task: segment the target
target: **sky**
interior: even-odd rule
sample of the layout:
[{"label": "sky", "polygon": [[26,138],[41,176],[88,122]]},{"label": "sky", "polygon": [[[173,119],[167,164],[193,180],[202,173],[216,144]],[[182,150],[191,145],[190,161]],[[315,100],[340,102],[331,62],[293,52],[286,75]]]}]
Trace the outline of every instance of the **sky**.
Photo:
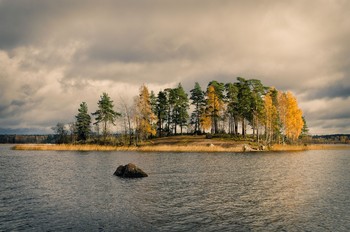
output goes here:
[{"label": "sky", "polygon": [[199,82],[204,90],[212,79],[222,82],[235,82],[238,75],[247,79],[260,79],[265,86],[273,86],[282,91],[291,91],[296,97],[305,117],[311,134],[350,133],[350,16],[350,1],[344,0],[277,1],[269,0],[252,1],[248,0],[149,0],[145,1],[133,0],[124,1],[114,0],[0,0],[0,133],[52,133],[51,127],[60,122],[73,122],[81,101],[87,102],[90,112],[95,111],[102,92],[108,92],[118,109],[121,99],[130,103],[142,84],[146,84],[150,90],[157,92],[169,87],[175,87],[180,81],[187,92],[193,87],[195,82]]}]

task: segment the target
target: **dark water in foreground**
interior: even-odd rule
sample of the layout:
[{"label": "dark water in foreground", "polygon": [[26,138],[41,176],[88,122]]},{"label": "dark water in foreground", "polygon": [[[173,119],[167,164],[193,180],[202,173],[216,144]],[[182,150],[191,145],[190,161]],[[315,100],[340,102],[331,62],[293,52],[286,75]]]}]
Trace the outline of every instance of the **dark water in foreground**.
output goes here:
[{"label": "dark water in foreground", "polygon": [[[79,152],[15,151],[9,150],[9,146],[0,146],[0,231],[18,230],[33,231],[60,231],[64,230],[83,231],[350,231],[350,151],[313,151],[293,153],[228,154],[186,153],[143,153],[109,152]],[[134,162],[150,175],[147,179],[124,180],[112,175],[118,165]]]}]

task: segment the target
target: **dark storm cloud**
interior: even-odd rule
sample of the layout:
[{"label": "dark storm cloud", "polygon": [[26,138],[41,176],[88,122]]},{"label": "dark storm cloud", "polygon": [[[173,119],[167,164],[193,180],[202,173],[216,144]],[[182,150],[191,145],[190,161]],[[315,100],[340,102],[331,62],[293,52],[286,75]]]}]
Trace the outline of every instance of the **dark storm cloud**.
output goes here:
[{"label": "dark storm cloud", "polygon": [[311,99],[333,98],[349,98],[350,96],[350,75],[349,78],[343,80],[337,81],[319,89],[314,90],[310,90],[307,94],[308,98]]}]

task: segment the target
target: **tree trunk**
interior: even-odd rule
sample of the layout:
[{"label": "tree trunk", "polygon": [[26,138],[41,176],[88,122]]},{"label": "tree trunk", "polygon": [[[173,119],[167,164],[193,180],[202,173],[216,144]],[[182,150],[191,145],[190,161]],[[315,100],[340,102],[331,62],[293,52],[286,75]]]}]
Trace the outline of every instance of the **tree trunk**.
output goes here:
[{"label": "tree trunk", "polygon": [[245,137],[245,120],[243,117],[242,122],[242,136]]}]

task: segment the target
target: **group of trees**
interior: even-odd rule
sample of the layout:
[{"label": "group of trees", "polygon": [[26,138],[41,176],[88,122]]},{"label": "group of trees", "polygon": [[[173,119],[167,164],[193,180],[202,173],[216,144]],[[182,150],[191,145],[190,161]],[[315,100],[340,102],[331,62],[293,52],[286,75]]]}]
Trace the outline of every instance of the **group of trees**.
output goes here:
[{"label": "group of trees", "polygon": [[[109,125],[115,125],[116,119],[120,117],[124,129],[122,133],[124,139],[123,143],[134,144],[155,136],[162,137],[177,134],[189,133],[196,134],[208,133],[215,134],[229,134],[235,136],[247,137],[247,128],[250,126],[251,136],[259,142],[263,141],[267,143],[277,142],[294,141],[303,133],[307,133],[307,127],[301,110],[298,106],[296,99],[291,92],[285,92],[279,91],[272,87],[266,87],[258,79],[246,79],[239,77],[235,83],[222,83],[214,80],[208,83],[206,90],[202,90],[200,85],[196,82],[188,95],[180,83],[174,88],[168,88],[160,91],[156,94],[144,85],[140,87],[139,94],[134,100],[133,106],[124,101],[120,102],[119,112],[115,111],[113,102],[107,93],[103,93],[98,103],[98,110],[90,115],[88,111],[88,107],[85,102],[81,103],[76,116],[76,121],[72,126],[71,134],[76,136],[76,141],[86,141],[91,137],[92,131],[91,127],[92,121],[91,115],[95,117],[95,134],[106,143],[109,133]],[[63,136],[62,125],[57,124],[54,130]],[[190,107],[192,111],[189,115]],[[100,128],[102,132],[100,137]]]}]

